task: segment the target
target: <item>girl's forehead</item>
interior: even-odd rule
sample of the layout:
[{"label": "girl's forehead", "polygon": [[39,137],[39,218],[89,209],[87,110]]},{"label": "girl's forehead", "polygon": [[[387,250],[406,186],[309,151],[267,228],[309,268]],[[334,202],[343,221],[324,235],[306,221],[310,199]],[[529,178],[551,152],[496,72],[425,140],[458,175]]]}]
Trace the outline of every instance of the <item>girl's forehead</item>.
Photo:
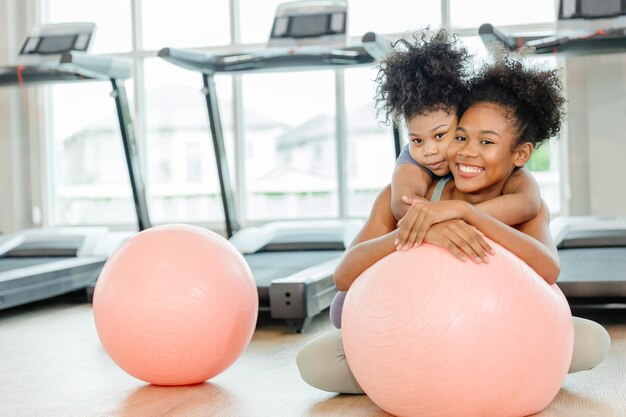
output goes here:
[{"label": "girl's forehead", "polygon": [[411,128],[422,129],[430,129],[433,127],[438,126],[443,124],[448,126],[456,121],[456,114],[447,112],[443,110],[439,110],[435,111],[431,111],[423,114],[418,114],[413,116],[407,121],[407,125]]},{"label": "girl's forehead", "polygon": [[503,131],[507,131],[512,129],[513,116],[509,108],[493,103],[484,102],[475,104],[466,109],[459,122],[459,127],[466,128],[486,129],[485,126],[489,126],[488,130]]}]

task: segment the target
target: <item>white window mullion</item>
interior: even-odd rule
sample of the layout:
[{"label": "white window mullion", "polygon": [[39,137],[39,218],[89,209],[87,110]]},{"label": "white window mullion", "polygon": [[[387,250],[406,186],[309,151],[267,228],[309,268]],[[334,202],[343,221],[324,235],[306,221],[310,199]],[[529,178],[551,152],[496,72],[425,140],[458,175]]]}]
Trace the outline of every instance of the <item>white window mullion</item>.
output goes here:
[{"label": "white window mullion", "polygon": [[348,203],[347,166],[348,162],[347,141],[347,126],[345,104],[345,83],[344,81],[345,71],[340,69],[335,71],[336,103],[336,149],[338,194],[339,214],[339,218],[346,218],[348,214]]},{"label": "white window mullion", "polygon": [[[29,170],[25,175],[31,180],[27,186],[30,191],[30,214],[27,219],[28,226],[48,226],[52,223],[53,203],[54,199],[52,197],[54,176],[47,173],[52,171],[53,162],[52,151],[53,150],[50,125],[52,120],[50,103],[51,99],[48,89],[20,87],[20,94],[26,97],[26,101],[20,100],[20,105],[25,113],[27,124],[24,140],[28,148],[26,154],[28,159],[25,163]],[[31,1],[20,5],[26,34],[35,26],[47,20],[48,14],[48,3]]]},{"label": "white window mullion", "polygon": [[229,7],[230,5],[230,29],[231,35],[230,37],[231,41],[231,45],[236,45],[241,43],[240,17],[240,4],[239,0],[230,0]]},{"label": "white window mullion", "polygon": [[246,171],[245,167],[246,163],[245,144],[245,121],[243,101],[242,80],[242,75],[233,75],[232,79],[233,97],[232,106],[233,116],[233,120],[235,164],[235,177],[234,181],[236,190],[236,196],[235,205],[239,223],[241,227],[245,227],[247,217],[247,190]]},{"label": "white window mullion", "polygon": [[[244,113],[242,83],[242,76],[234,74],[231,79],[232,91],[233,132],[234,134],[234,157],[235,165],[234,170],[235,176],[234,181],[236,193],[235,200],[235,211],[238,216],[237,220],[241,227],[245,227],[247,217],[247,189],[245,165],[246,165],[244,125],[245,122]],[[231,46],[235,46],[241,43],[240,16],[240,4],[239,0],[230,0],[230,20]]]},{"label": "white window mullion", "polygon": [[441,0],[441,26],[445,28],[449,28],[451,27],[451,23],[450,21],[451,17],[450,12],[450,0]]},{"label": "white window mullion", "polygon": [[144,71],[144,60],[146,57],[140,53],[144,49],[143,30],[143,0],[131,0],[131,9],[132,43],[131,58],[133,61],[132,73],[133,72],[134,109],[133,121],[134,131],[138,145],[140,162],[148,206],[150,206],[149,201],[150,182],[148,176],[148,143],[147,138],[148,134],[147,121],[147,102]]}]

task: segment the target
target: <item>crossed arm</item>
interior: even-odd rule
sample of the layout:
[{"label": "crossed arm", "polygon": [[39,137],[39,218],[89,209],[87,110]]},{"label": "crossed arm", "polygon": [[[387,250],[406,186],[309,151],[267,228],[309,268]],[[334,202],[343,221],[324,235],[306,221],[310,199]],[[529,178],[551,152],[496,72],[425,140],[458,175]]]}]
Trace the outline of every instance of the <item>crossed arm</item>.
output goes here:
[{"label": "crossed arm", "polygon": [[[476,262],[488,261],[487,253],[492,253],[490,246],[482,236],[486,236],[508,249],[531,267],[550,284],[555,282],[560,271],[559,258],[548,228],[549,214],[546,204],[542,202],[538,213],[533,219],[513,228],[484,213],[477,207],[461,201],[446,200],[432,205],[454,205],[458,215],[456,219],[448,220],[432,225],[425,234],[425,241],[445,247],[461,259],[465,260],[465,254],[471,254]],[[360,274],[380,259],[396,250],[399,231],[396,227],[396,221],[391,209],[391,187],[387,186],[378,196],[366,223],[353,242],[335,271],[334,278],[336,286],[341,291],[346,291]]]},{"label": "crossed arm", "polygon": [[[428,229],[435,223],[455,218],[457,216],[450,216],[444,211],[440,210],[436,217],[434,212],[425,210],[421,206],[419,211],[412,206],[430,202],[423,198],[432,180],[422,169],[415,165],[403,164],[395,168],[392,182],[391,207],[395,218],[399,220],[398,225],[400,229],[398,243],[399,247],[410,246],[414,243],[420,244],[423,240]],[[519,169],[513,173],[507,181],[500,196],[475,205],[489,215],[510,226],[515,226],[534,219],[540,212],[542,202],[539,187],[531,173],[525,169]]]}]

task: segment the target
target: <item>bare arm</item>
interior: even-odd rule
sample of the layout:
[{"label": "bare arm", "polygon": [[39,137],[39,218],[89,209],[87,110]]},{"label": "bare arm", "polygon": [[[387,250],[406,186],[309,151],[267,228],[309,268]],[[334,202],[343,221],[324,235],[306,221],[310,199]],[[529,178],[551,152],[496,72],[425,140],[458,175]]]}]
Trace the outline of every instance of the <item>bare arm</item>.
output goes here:
[{"label": "bare arm", "polygon": [[[348,249],[336,269],[333,277],[337,289],[344,291],[348,290],[357,277],[376,262],[396,250],[395,242],[398,232],[395,219],[392,214],[390,205],[391,187],[387,186],[377,197],[368,220]],[[429,230],[428,240],[433,243],[447,248],[460,259],[465,259],[467,254],[473,260],[478,254],[490,250],[489,246],[480,233],[472,226],[461,220],[456,220],[440,225],[436,225]],[[448,224],[452,224],[452,228],[448,228]]]},{"label": "bare arm", "polygon": [[485,212],[500,221],[508,225],[513,226],[524,223],[533,219],[539,214],[542,204],[539,186],[531,173],[527,170],[522,168],[514,172],[509,178],[506,183],[503,191],[503,195],[475,205]]},{"label": "bare arm", "polygon": [[387,186],[381,192],[375,201],[369,217],[361,230],[357,235],[334,272],[333,279],[338,290],[346,291],[360,274],[385,256],[395,251],[396,248],[394,244],[397,235],[396,222],[391,212],[390,202],[391,194],[391,186]]},{"label": "bare arm", "polygon": [[552,239],[549,229],[549,211],[547,205],[542,200],[540,211],[535,218],[515,228],[508,226],[482,211],[476,207],[466,203],[460,202],[465,207],[462,219],[474,226],[488,237],[507,249],[529,265],[533,269],[549,284],[556,282],[560,272],[560,263],[556,247]]},{"label": "bare arm", "polygon": [[[479,209],[507,225],[514,226],[525,223],[538,215],[542,202],[538,185],[531,173],[524,169],[519,169],[511,175],[504,187],[504,194],[489,200],[476,204]],[[429,202],[419,198],[413,198],[410,205],[404,204],[409,208],[399,223],[400,232],[398,239],[399,247],[409,247],[415,243],[421,244],[429,228],[434,224],[449,220],[460,219],[462,215],[461,211],[452,209],[459,206],[445,202]]]},{"label": "bare arm", "polygon": [[432,182],[432,177],[424,169],[412,164],[400,164],[395,167],[393,174],[391,188],[391,210],[396,220],[399,220],[403,218],[411,206],[402,200],[402,196],[420,197],[424,197],[428,189]]}]

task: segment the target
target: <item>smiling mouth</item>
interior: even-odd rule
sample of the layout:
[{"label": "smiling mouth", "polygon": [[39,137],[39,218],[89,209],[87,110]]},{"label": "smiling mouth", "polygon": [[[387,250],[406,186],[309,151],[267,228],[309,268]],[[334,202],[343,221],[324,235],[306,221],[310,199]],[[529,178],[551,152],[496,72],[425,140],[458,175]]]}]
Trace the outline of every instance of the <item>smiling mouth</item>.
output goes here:
[{"label": "smiling mouth", "polygon": [[484,171],[484,168],[480,167],[470,166],[461,164],[457,164],[457,169],[459,173],[462,177],[472,177],[476,176],[480,174]]}]

